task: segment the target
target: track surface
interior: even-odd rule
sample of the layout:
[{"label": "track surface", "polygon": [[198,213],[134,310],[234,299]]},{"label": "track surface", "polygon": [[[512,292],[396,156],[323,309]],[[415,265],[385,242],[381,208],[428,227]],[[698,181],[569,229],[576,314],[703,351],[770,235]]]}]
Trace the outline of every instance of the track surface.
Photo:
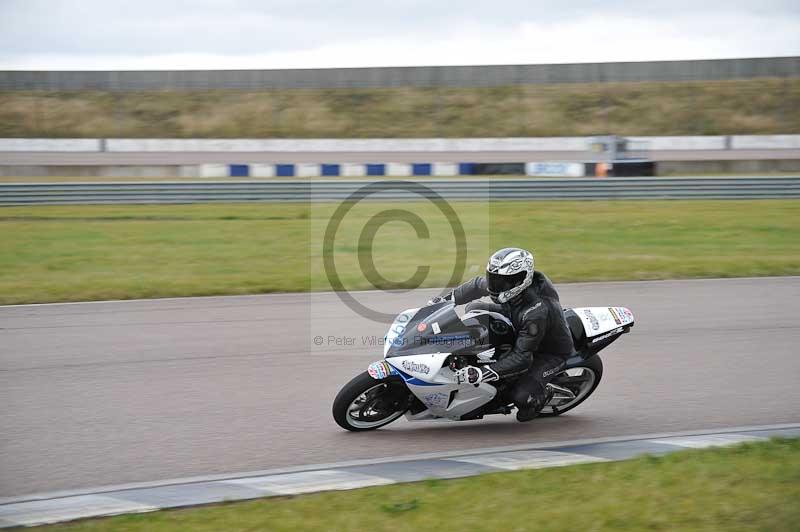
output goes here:
[{"label": "track surface", "polygon": [[[381,355],[380,348],[362,345],[361,335],[382,338],[386,326],[358,317],[341,304],[335,294],[297,294],[9,307],[0,309],[0,497],[82,487],[416,453],[597,437],[800,421],[800,401],[797,315],[800,310],[800,277],[754,279],[572,284],[559,286],[565,306],[626,305],[635,312],[637,327],[604,352],[605,376],[593,399],[565,416],[522,424],[502,415],[467,423],[401,421],[373,433],[351,434],[338,429],[330,417],[330,403],[341,385]],[[358,299],[386,311],[416,306],[433,292],[421,291],[405,294],[360,293]],[[354,346],[328,345],[327,336],[354,337]],[[316,334],[325,337],[321,347],[312,342]]]},{"label": "track surface", "polygon": [[[4,152],[0,153],[0,164],[11,165],[53,165],[58,166],[81,165],[162,165],[216,163],[234,164],[239,163],[320,163],[343,162],[364,163],[373,162],[495,162],[534,161],[597,161],[597,153],[581,151],[512,151],[400,152],[282,152]],[[649,159],[660,161],[745,160],[800,159],[800,149],[760,149],[755,150],[655,150],[646,152],[645,156]]]}]

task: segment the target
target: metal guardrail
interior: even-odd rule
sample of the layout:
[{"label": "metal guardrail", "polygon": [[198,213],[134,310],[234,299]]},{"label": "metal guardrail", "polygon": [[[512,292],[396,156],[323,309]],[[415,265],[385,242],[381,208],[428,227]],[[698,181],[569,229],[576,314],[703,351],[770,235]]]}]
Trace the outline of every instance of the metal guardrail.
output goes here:
[{"label": "metal guardrail", "polygon": [[[448,200],[473,201],[573,199],[723,199],[800,198],[800,176],[784,177],[753,177],[700,178],[516,179],[455,179],[412,181],[425,187],[419,192],[404,191],[401,181],[375,181],[388,187],[378,194],[366,196],[362,188],[371,181],[342,180],[330,181],[271,181],[95,183],[24,183],[0,184],[0,205],[49,204],[127,204],[237,202],[265,201],[276,202],[339,201],[350,199],[407,200],[422,197],[433,199],[438,195]],[[391,189],[388,184],[399,184]]]}]

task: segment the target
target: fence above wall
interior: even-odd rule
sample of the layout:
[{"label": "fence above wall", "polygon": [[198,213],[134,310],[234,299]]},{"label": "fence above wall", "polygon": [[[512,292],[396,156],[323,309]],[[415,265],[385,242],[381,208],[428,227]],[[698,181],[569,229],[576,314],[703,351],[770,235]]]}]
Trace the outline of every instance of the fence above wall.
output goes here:
[{"label": "fence above wall", "polygon": [[0,71],[0,90],[40,90],[63,91],[91,90],[126,91],[149,90],[260,89],[329,88],[448,87],[481,87],[526,84],[615,82],[638,81],[693,81],[746,79],[762,77],[800,77],[800,57],[784,57],[672,61],[520,65],[390,67],[267,70],[107,71]]}]

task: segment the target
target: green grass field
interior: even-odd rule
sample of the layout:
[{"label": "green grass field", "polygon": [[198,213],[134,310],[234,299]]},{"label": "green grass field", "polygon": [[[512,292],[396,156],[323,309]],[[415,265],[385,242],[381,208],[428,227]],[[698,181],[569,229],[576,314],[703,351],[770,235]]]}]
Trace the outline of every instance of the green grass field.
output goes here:
[{"label": "green grass field", "polygon": [[[335,204],[264,204],[252,203],[219,205],[75,206],[2,207],[0,216],[0,304],[18,303],[279,292],[331,289],[321,265],[323,234]],[[557,282],[578,281],[757,276],[800,274],[800,200],[762,200],[758,201],[645,201],[453,203],[467,234],[466,278],[480,273],[489,253],[498,247],[519,246],[534,249],[538,266]],[[428,238],[418,238],[409,224],[392,220],[378,228],[373,253],[376,270],[386,279],[379,287],[402,286],[420,264],[431,268],[422,286],[434,287],[447,285],[454,269],[456,247],[448,221],[429,203],[406,203],[399,206],[417,214],[429,228]],[[360,271],[365,248],[357,239],[368,219],[387,220],[385,210],[398,204],[360,203],[344,220],[333,246],[336,267],[347,289],[374,288]]]},{"label": "green grass field", "polygon": [[687,135],[796,133],[800,128],[800,79],[763,78],[731,81],[539,84],[486,88],[433,88],[260,90],[81,92],[9,91],[0,93],[0,137],[246,138],[451,137],[578,136],[614,133],[621,135]]},{"label": "green grass field", "polygon": [[459,530],[482,531],[510,530],[561,531],[570,530],[651,531],[790,531],[800,529],[800,439],[738,445],[731,448],[687,451],[660,457],[645,457],[628,461],[483,475],[459,480],[421,482],[355,490],[266,499],[204,507],[116,517],[45,527],[59,532],[112,530],[129,532],[214,531],[372,530],[376,531]]}]

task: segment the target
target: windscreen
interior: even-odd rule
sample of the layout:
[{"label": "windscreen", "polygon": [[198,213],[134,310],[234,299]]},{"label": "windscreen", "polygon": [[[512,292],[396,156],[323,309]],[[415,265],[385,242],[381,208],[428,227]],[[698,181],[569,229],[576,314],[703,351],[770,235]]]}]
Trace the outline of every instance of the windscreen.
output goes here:
[{"label": "windscreen", "polygon": [[470,341],[469,329],[463,324],[455,310],[455,305],[451,302],[445,302],[418,309],[412,309],[398,315],[386,336],[384,352],[386,358],[420,353],[438,351],[432,346],[460,339],[464,345]]}]

